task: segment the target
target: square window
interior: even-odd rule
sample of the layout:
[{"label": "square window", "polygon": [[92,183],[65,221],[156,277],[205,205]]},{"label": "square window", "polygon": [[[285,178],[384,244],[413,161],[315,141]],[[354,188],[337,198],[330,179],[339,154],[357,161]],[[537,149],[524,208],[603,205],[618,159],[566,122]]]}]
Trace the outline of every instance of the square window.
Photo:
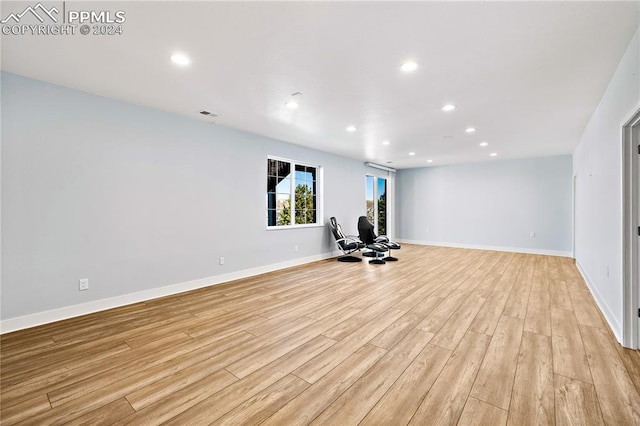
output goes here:
[{"label": "square window", "polygon": [[318,185],[319,167],[311,166],[290,161],[268,158],[267,183],[267,223],[268,227],[317,224],[318,217],[318,204],[319,200]]}]

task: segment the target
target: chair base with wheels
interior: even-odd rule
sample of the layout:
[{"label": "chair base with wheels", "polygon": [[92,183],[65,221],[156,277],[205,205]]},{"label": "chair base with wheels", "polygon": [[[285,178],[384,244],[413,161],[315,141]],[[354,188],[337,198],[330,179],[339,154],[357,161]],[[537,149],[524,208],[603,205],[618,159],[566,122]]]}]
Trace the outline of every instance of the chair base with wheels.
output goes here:
[{"label": "chair base with wheels", "polygon": [[353,263],[362,262],[362,259],[358,257],[351,255],[345,255],[337,258],[337,261],[342,262]]},{"label": "chair base with wheels", "polygon": [[337,247],[345,254],[337,258],[338,262],[354,263],[363,261],[362,259],[351,254],[365,248],[365,244],[355,237],[349,236],[345,236],[335,217],[331,217],[329,225],[333,235],[335,236]]}]

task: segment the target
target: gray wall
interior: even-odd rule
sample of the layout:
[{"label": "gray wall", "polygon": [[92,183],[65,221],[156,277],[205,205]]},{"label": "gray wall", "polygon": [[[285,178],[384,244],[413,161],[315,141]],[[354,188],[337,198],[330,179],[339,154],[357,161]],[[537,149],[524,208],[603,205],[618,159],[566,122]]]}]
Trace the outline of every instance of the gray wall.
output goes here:
[{"label": "gray wall", "polygon": [[621,185],[622,167],[622,127],[640,108],[640,28],[632,40],[598,106],[594,112],[574,153],[573,168],[576,180],[575,249],[576,260],[596,299],[618,339],[622,342],[623,300],[622,241],[622,190]]},{"label": "gray wall", "polygon": [[[508,248],[529,251],[569,253],[572,248],[572,200],[571,155],[520,160],[496,161],[473,164],[400,170],[397,175],[398,201],[398,211],[397,226],[400,239],[428,243],[441,243],[467,246]],[[530,232],[535,232],[535,238],[530,237]]]},{"label": "gray wall", "polygon": [[[2,166],[2,232],[2,258],[1,319],[6,319],[188,281],[331,252],[335,245],[326,227],[269,231],[265,230],[266,157],[272,154],[324,167],[324,219],[336,215],[349,233],[355,233],[356,218],[364,212],[363,182],[365,173],[363,163],[290,144],[53,85],[2,72]],[[90,290],[78,292],[78,279],[88,277]],[[225,266],[217,265],[220,255],[226,258]]]}]

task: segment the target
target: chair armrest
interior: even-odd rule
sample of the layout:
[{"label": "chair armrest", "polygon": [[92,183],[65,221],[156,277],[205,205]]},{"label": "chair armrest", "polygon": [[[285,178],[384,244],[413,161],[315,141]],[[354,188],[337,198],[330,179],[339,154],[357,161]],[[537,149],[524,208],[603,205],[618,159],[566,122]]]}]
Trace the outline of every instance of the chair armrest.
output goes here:
[{"label": "chair armrest", "polygon": [[385,235],[380,235],[373,241],[377,242],[386,243],[384,242],[389,242],[389,238]]},{"label": "chair armrest", "polygon": [[347,237],[336,240],[336,243],[341,242],[353,242],[358,243],[362,242],[360,240],[355,238],[350,238],[352,237],[348,236]]}]

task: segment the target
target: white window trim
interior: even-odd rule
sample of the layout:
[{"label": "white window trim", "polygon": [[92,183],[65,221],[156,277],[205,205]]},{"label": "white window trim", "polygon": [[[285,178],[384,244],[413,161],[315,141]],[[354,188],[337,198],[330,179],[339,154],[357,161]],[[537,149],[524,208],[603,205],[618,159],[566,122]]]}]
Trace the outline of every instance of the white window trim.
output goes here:
[{"label": "white window trim", "polygon": [[[324,201],[323,192],[324,194],[324,184],[323,167],[309,162],[294,160],[286,158],[268,155],[266,160],[276,160],[290,163],[291,167],[291,184],[290,193],[292,197],[291,200],[290,213],[292,221],[295,221],[295,165],[301,165],[307,167],[312,167],[316,169],[316,223],[310,224],[303,224],[277,225],[269,226],[267,216],[266,230],[270,231],[277,230],[311,228],[324,227],[321,218],[323,217]],[[265,203],[265,211],[268,211],[268,198]],[[268,178],[268,169],[265,174]]]}]

